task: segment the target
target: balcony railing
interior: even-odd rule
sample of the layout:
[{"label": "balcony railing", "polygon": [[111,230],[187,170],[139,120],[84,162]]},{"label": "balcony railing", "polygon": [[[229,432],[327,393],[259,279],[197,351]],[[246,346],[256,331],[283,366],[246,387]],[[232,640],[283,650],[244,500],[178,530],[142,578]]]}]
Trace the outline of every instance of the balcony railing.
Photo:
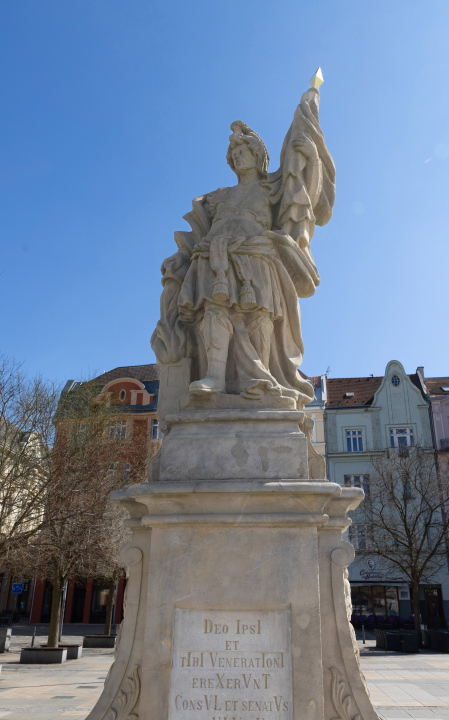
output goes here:
[{"label": "balcony railing", "polygon": [[440,450],[443,451],[449,451],[449,438],[444,438],[446,439],[440,439]]}]

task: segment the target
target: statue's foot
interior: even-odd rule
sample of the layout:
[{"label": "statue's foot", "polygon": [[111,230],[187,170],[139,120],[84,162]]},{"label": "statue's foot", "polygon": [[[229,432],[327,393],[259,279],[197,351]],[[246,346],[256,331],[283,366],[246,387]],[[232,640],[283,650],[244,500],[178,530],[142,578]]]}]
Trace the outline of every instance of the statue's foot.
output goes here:
[{"label": "statue's foot", "polygon": [[220,380],[216,378],[210,377],[205,378],[191,383],[189,387],[189,392],[196,395],[215,393],[225,393],[225,383]]}]

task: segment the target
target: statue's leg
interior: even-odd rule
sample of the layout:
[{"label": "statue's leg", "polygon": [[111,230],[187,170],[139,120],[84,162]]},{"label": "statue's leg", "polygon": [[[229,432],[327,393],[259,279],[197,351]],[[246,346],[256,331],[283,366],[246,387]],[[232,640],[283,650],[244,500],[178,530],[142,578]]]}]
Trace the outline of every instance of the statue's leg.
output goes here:
[{"label": "statue's leg", "polygon": [[199,326],[207,358],[207,373],[206,377],[190,384],[190,393],[197,394],[219,392],[226,393],[226,368],[229,342],[232,334],[233,328],[228,316],[229,309],[208,303],[206,307],[204,316]]},{"label": "statue's leg", "polygon": [[218,236],[212,239],[210,246],[210,264],[212,269],[216,274],[213,284],[213,299],[218,303],[223,303],[229,301],[229,286],[227,276],[229,265],[227,249],[229,238],[225,236]]},{"label": "statue's leg", "polygon": [[250,338],[252,344],[264,366],[268,371],[271,343],[271,338],[273,330],[273,323],[268,313],[261,311],[249,315],[250,319],[247,324],[247,328]]}]

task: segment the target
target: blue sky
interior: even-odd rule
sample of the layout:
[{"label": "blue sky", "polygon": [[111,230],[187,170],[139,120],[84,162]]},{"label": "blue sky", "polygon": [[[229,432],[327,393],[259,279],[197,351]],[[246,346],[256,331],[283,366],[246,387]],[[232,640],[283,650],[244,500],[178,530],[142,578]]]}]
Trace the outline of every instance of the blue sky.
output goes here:
[{"label": "blue sky", "polygon": [[147,0],[17,0],[0,6],[0,95],[2,99],[0,171],[0,291],[1,295],[0,350],[24,362],[25,370],[63,381],[125,365],[155,362],[149,339],[159,316],[160,262],[175,251],[173,232],[187,227],[182,218],[198,195],[236,182],[225,161],[230,122],[242,118],[263,138],[270,152],[272,172],[278,167],[280,148],[298,102],[318,64],[326,80],[321,89],[321,125],[337,168],[337,196],[332,222],[316,231],[311,249],[323,280],[314,297],[301,301],[305,356],[302,368],[307,374],[323,374],[330,365],[330,377],[381,374],[392,357],[401,361],[408,373],[423,364],[427,375],[449,374],[448,294],[449,120],[449,5],[448,1],[364,0],[235,0],[151,2]]}]

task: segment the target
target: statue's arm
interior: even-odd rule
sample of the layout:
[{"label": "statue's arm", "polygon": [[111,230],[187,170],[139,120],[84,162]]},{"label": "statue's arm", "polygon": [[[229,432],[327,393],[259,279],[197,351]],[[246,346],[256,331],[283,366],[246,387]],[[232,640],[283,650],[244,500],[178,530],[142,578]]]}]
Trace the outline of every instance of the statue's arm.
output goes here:
[{"label": "statue's arm", "polygon": [[315,224],[323,225],[330,219],[335,193],[335,170],[332,159],[326,147],[319,122],[318,108],[319,102],[319,91],[310,88],[303,95],[294,115],[293,121],[285,139],[281,154],[282,189],[278,215],[278,225],[281,230],[289,235],[303,248],[307,247],[314,233]]}]

